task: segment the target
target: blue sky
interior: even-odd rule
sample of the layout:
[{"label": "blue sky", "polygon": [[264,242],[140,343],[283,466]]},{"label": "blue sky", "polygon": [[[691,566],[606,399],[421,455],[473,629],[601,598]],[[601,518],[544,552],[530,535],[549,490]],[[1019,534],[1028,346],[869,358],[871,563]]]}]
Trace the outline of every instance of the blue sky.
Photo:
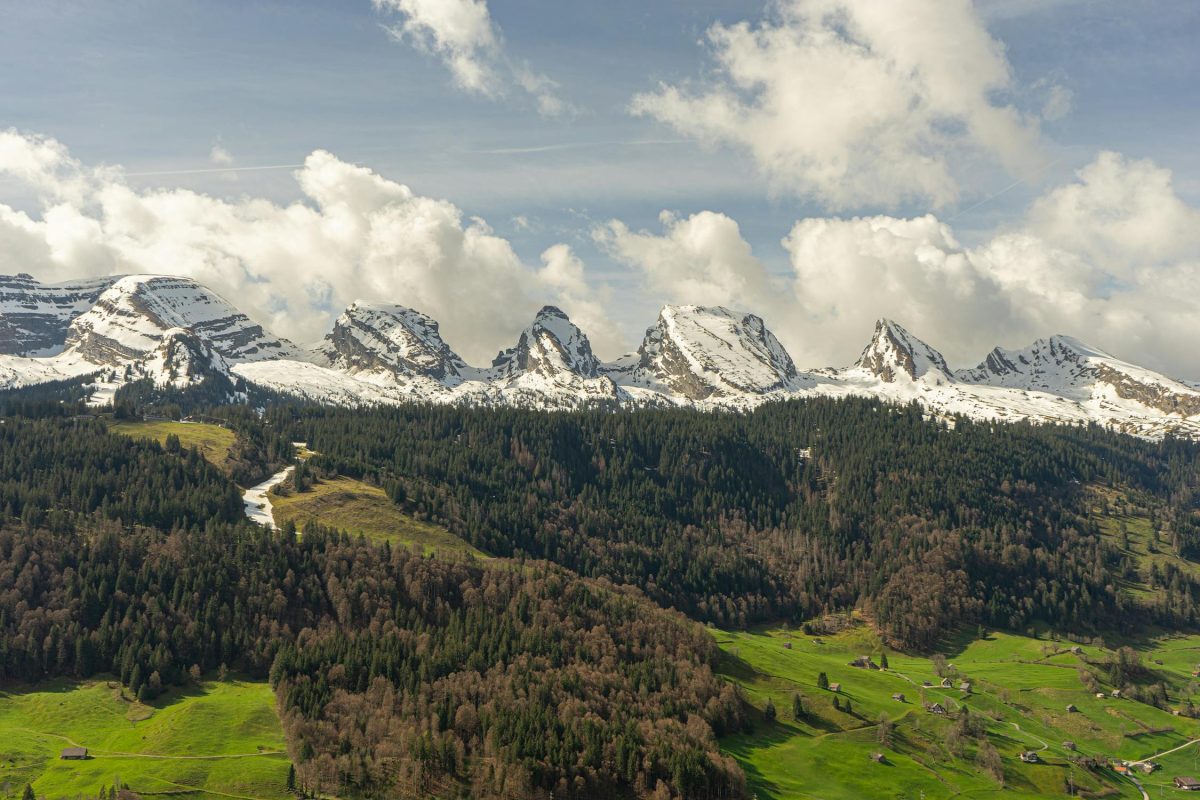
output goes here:
[{"label": "blue sky", "polygon": [[[770,178],[771,167],[728,136],[715,142],[654,115],[630,113],[632,98],[669,84],[700,95],[721,83],[708,30],[715,24],[760,26],[779,19],[781,6],[738,2],[545,2],[493,0],[486,5],[504,62],[550,78],[568,111],[552,116],[539,114],[535,98],[503,75],[498,97],[459,88],[443,58],[410,35],[397,40],[383,29],[409,19],[396,0],[392,11],[365,0],[262,2],[167,0],[0,2],[0,128],[56,139],[86,168],[121,164],[131,190],[186,189],[234,202],[255,197],[286,205],[302,196],[292,169],[245,169],[300,164],[317,148],[408,186],[418,195],[449,200],[468,217],[479,216],[533,269],[546,248],[564,242],[584,265],[589,287],[608,291],[608,314],[631,346],[663,300],[687,301],[663,292],[628,248],[597,240],[596,230],[617,219],[630,230],[666,236],[659,212],[670,209],[680,220],[705,210],[729,216],[767,274],[789,281],[800,277],[781,241],[800,219],[885,214],[904,220],[934,212],[965,247],[982,247],[1007,230],[1042,230],[1028,220],[1031,203],[1076,178],[1104,150],[1169,171],[1175,197],[1190,209],[1200,203],[1200,47],[1200,5],[1189,2],[980,2],[972,10],[982,27],[1002,48],[1012,81],[987,99],[1022,114],[1039,114],[1054,86],[1067,106],[1038,120],[1037,161],[1016,170],[985,156],[950,157],[957,197],[941,204],[928,197],[858,197],[836,203],[794,181],[782,188]],[[0,171],[0,201],[35,216],[44,201],[39,188]],[[1007,320],[960,349],[933,340],[962,358],[977,356],[983,341],[1037,334],[1044,315],[1019,325]],[[1127,278],[1128,267],[1109,267],[1092,292],[1105,294]],[[1186,241],[1166,260],[1194,262]],[[1104,326],[1093,313],[1063,323]],[[1149,335],[1130,357],[1148,355],[1156,337]],[[1162,365],[1188,371],[1178,356],[1163,357]],[[829,358],[854,349],[840,337]],[[213,162],[214,147],[229,153],[231,164]],[[918,320],[936,317],[929,309],[916,309]],[[819,328],[790,333],[797,340]]]}]

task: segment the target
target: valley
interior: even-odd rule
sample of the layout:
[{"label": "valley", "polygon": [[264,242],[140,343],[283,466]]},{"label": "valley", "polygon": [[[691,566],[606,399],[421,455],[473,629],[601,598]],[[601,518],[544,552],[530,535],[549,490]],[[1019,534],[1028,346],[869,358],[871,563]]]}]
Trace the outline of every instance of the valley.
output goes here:
[{"label": "valley", "polygon": [[[987,796],[1062,797],[1068,782],[1086,796],[1141,797],[1131,782],[1111,767],[1121,761],[1153,760],[1162,767],[1147,775],[1135,766],[1134,774],[1157,797],[1160,788],[1173,793],[1172,777],[1196,773],[1200,720],[1175,714],[1200,691],[1194,672],[1200,659],[1200,637],[1161,633],[1119,646],[1133,648],[1145,684],[1163,684],[1167,698],[1162,708],[1111,695],[1115,687],[1106,678],[1107,663],[1118,660],[1117,644],[1073,643],[1041,632],[1036,636],[997,632],[947,641],[941,657],[904,655],[886,648],[869,628],[858,621],[833,634],[811,635],[797,629],[775,627],[744,632],[713,632],[722,649],[721,674],[743,687],[758,711],[754,732],[725,738],[721,745],[745,766],[751,787],[762,798],[877,798]],[[865,654],[878,664],[886,652],[888,669],[874,670],[848,666]],[[961,734],[963,708],[980,725],[984,735]],[[817,687],[820,673],[839,686],[837,693]],[[762,711],[769,699],[777,711],[774,723],[763,718]],[[999,757],[989,762],[980,754],[986,741]],[[801,696],[804,712],[798,720],[793,713],[793,697]],[[1038,763],[1023,763],[1020,754],[1037,752]],[[834,709],[833,698],[851,706],[852,713]],[[947,711],[944,715],[926,710],[935,703]],[[1095,768],[1082,759],[1092,757],[1104,764]],[[1080,677],[1085,671],[1096,681],[1085,685]],[[871,753],[883,753],[884,763],[872,761]],[[963,680],[970,683],[969,693],[958,689]]]}]

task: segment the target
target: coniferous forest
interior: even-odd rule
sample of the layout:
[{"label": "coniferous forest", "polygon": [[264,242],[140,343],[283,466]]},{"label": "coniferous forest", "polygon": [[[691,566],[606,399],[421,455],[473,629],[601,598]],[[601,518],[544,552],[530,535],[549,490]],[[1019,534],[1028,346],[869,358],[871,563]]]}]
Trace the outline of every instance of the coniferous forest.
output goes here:
[{"label": "coniferous forest", "polygon": [[[123,416],[185,407],[223,420],[239,437],[224,473],[188,448],[115,435],[67,396],[11,395],[0,404],[0,678],[24,681],[112,674],[141,699],[219,669],[270,679],[302,785],[358,797],[745,797],[742,770],[717,749],[716,737],[750,725],[743,697],[714,674],[718,650],[702,624],[741,628],[769,621],[802,622],[827,612],[858,611],[896,648],[926,652],[948,633],[976,624],[1018,630],[1036,622],[1077,633],[1118,631],[1149,623],[1194,630],[1200,620],[1200,585],[1191,574],[1170,568],[1158,578],[1169,590],[1141,600],[1119,590],[1126,563],[1085,512],[1094,487],[1118,487],[1151,498],[1177,555],[1200,553],[1200,447],[1183,441],[1148,442],[1093,429],[927,419],[920,409],[863,400],[812,400],[768,405],[746,414],[667,411],[554,413],[422,406],[348,410],[272,402],[260,406],[205,406],[204,396],[163,398],[144,393],[117,398]],[[494,558],[485,561],[379,544],[319,526],[270,532],[244,521],[238,487],[286,462],[291,441],[304,441],[316,454],[305,468],[320,478],[348,476],[379,486],[407,514],[445,527]]]}]

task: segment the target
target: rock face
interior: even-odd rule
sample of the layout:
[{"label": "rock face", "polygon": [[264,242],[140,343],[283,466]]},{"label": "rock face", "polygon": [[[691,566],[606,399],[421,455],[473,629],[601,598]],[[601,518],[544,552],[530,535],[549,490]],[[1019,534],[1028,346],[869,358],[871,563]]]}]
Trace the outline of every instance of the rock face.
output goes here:
[{"label": "rock face", "polygon": [[1109,399],[1132,401],[1165,414],[1186,417],[1200,415],[1200,391],[1184,383],[1135,365],[1129,364],[1071,337],[1060,335],[1038,340],[1024,350],[1007,350],[997,347],[975,368],[959,371],[958,378],[965,382],[1048,393],[1076,400]]},{"label": "rock face", "polygon": [[170,330],[181,329],[187,331],[230,362],[300,358],[300,351],[291,343],[270,334],[219,296],[192,280],[172,277],[136,275],[120,278],[101,294],[91,308],[71,321],[66,342],[66,352],[98,365],[117,365],[143,358],[155,351]]},{"label": "rock face", "polygon": [[438,323],[427,316],[404,306],[355,302],[336,321],[333,329],[318,348],[318,352],[331,367],[349,372],[384,372],[400,376],[423,376],[452,385],[461,381],[470,368],[441,338]]},{"label": "rock face", "polygon": [[561,310],[553,306],[545,306],[538,312],[530,326],[522,332],[516,345],[499,353],[488,372],[492,380],[503,380],[533,373],[549,381],[559,381],[573,377],[593,379],[599,376],[600,362],[593,353],[588,338]]},{"label": "rock face", "polygon": [[13,276],[0,276],[0,353],[17,355],[44,356],[56,354],[64,348],[70,322],[93,306],[103,292],[116,281],[117,276],[48,285],[39,282],[26,273]]},{"label": "rock face", "polygon": [[937,351],[890,319],[882,319],[877,322],[872,340],[864,350],[855,366],[888,383],[893,383],[899,380],[923,380],[936,384],[952,382],[951,372],[943,356]]},{"label": "rock face", "polygon": [[648,329],[635,357],[627,357],[613,365],[612,371],[617,382],[664,391],[694,401],[743,395],[760,395],[796,388],[802,383],[790,356],[759,317],[719,307],[683,306],[665,306],[654,325]]}]

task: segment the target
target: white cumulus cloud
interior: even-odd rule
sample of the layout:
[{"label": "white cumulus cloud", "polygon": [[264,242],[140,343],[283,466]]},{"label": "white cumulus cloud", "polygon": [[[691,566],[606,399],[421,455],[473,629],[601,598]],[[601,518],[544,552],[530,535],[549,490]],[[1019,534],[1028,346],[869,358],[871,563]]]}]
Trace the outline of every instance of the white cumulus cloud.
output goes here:
[{"label": "white cumulus cloud", "polygon": [[133,189],[114,169],[94,170],[80,165],[59,142],[9,131],[0,133],[0,173],[19,179],[42,199],[41,213],[26,213],[0,203],[0,272],[27,271],[46,281],[118,273],[162,273],[194,277],[276,332],[303,343],[320,338],[343,307],[358,298],[406,304],[438,319],[448,342],[474,363],[488,363],[500,348],[509,346],[543,303],[555,303],[599,332],[602,346],[619,349],[620,343],[583,275],[583,266],[569,250],[550,248],[539,266],[526,265],[482,220],[467,217],[451,202],[414,194],[408,187],[318,149],[295,174],[304,199],[285,205],[254,197],[227,200],[184,189]]},{"label": "white cumulus cloud", "polygon": [[[715,68],[709,77],[695,84],[665,84],[633,98],[631,111],[662,121],[683,134],[713,145],[729,145],[749,153],[774,191],[812,197],[836,209],[917,200],[940,206],[955,201],[959,191],[954,166],[987,158],[1016,174],[1030,174],[1038,165],[1039,122],[1003,99],[1014,91],[1014,79],[1002,45],[990,36],[969,0],[891,0],[885,2],[842,0],[773,0],[767,18],[758,23],[715,24],[706,33]],[[1066,97],[1058,97],[1050,110],[1065,113]]]},{"label": "white cumulus cloud", "polygon": [[548,77],[510,59],[505,51],[502,34],[491,16],[486,0],[372,0],[375,10],[400,19],[384,27],[395,41],[411,43],[421,49],[440,58],[450,71],[457,86],[466,91],[492,97],[503,96],[515,88],[533,97],[540,114],[556,117],[569,107],[558,95],[559,85]]}]

